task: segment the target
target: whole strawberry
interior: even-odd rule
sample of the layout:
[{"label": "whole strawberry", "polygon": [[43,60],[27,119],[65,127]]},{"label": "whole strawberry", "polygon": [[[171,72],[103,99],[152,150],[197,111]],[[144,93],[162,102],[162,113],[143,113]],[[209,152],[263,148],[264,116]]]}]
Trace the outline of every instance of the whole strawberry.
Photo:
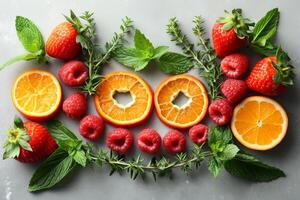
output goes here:
[{"label": "whole strawberry", "polygon": [[47,129],[43,126],[35,122],[24,122],[17,116],[14,121],[14,126],[8,132],[8,137],[4,145],[3,159],[14,158],[21,162],[27,163],[31,163],[36,162],[42,160],[46,158],[56,150],[57,146],[56,142],[49,133]]},{"label": "whole strawberry", "polygon": [[268,96],[277,96],[280,92],[284,90],[284,86],[290,86],[293,82],[294,74],[291,67],[286,64],[286,63],[282,61],[280,57],[271,56],[262,59],[257,62],[250,73],[246,80],[247,87],[252,90]]},{"label": "whole strawberry", "polygon": [[215,51],[218,57],[224,57],[234,52],[243,47],[247,44],[247,39],[249,28],[252,24],[251,23],[250,24],[248,19],[243,18],[241,13],[242,13],[241,9],[235,9],[230,13],[226,11],[225,12],[225,17],[221,17],[214,25],[212,31],[212,39]]},{"label": "whole strawberry", "polygon": [[49,56],[60,59],[64,60],[68,60],[73,59],[78,55],[81,49],[81,45],[76,42],[76,38],[78,34],[76,30],[70,22],[63,22],[54,28],[54,29],[50,35],[46,43],[46,51]]},{"label": "whole strawberry", "polygon": [[75,118],[78,119],[82,118],[86,113],[87,107],[87,103],[86,96],[83,94],[78,92],[71,95],[63,102],[63,110],[66,114],[69,117],[75,119]]}]

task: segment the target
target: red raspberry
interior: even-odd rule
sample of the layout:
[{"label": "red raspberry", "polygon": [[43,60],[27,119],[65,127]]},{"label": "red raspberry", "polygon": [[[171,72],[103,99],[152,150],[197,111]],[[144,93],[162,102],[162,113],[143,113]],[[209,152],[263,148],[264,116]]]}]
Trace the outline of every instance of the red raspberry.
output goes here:
[{"label": "red raspberry", "polygon": [[85,66],[83,62],[75,60],[68,62],[61,67],[58,74],[60,78],[66,85],[73,86],[77,86],[81,85],[87,80],[88,76],[88,70],[86,66]]},{"label": "red raspberry", "polygon": [[223,94],[231,104],[234,104],[238,102],[245,96],[247,90],[247,86],[245,82],[242,80],[228,79],[222,84],[221,89],[221,90]]},{"label": "red raspberry", "polygon": [[222,71],[227,77],[232,78],[238,78],[242,76],[247,70],[249,65],[249,57],[243,54],[238,54],[238,53],[236,54],[232,54],[225,57],[221,62],[221,67]]},{"label": "red raspberry", "polygon": [[164,146],[166,150],[170,153],[179,153],[184,151],[186,146],[186,139],[184,135],[180,132],[176,130],[171,130],[164,136],[163,141]]},{"label": "red raspberry", "polygon": [[80,121],[80,133],[83,137],[92,141],[94,141],[98,140],[103,133],[104,129],[104,125],[103,120],[99,117],[95,115],[89,115],[85,117]]},{"label": "red raspberry", "polygon": [[127,129],[122,128],[118,128],[109,132],[109,133],[106,140],[106,144],[111,150],[116,152],[119,154],[124,154],[132,147],[134,138],[132,133]]},{"label": "red raspberry", "polygon": [[233,110],[231,104],[225,99],[217,99],[212,102],[209,107],[209,115],[213,122],[218,125],[223,125],[227,124],[231,120],[233,112]]},{"label": "red raspberry", "polygon": [[156,153],[160,150],[161,142],[161,138],[159,134],[153,129],[145,129],[141,131],[138,136],[138,146],[141,151],[152,154]]},{"label": "red raspberry", "polygon": [[189,135],[191,139],[194,142],[192,143],[199,144],[197,145],[203,144],[207,142],[208,134],[208,130],[207,126],[202,124],[200,124],[193,126],[189,131]]},{"label": "red raspberry", "polygon": [[86,114],[87,104],[86,97],[84,94],[80,93],[74,93],[66,99],[63,103],[63,110],[66,114],[68,117],[73,118],[78,118],[78,119],[82,117]]}]

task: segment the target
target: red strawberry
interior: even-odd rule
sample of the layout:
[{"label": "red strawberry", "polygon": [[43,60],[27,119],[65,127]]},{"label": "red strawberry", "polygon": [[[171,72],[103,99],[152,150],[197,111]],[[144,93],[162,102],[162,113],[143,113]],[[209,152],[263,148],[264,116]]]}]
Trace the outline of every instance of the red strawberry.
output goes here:
[{"label": "red strawberry", "polygon": [[[285,79],[280,78],[286,76],[281,74],[291,69],[289,67],[285,67],[278,63],[276,57],[272,56],[261,59],[257,62],[250,73],[246,80],[247,87],[252,90],[268,96],[277,96],[280,92],[284,90],[284,86],[282,85],[289,85],[285,81],[284,83]],[[292,74],[288,74],[285,78],[288,78],[285,80],[293,81],[289,79],[293,77],[293,73],[294,72],[290,71],[288,72]],[[279,71],[276,69],[278,68],[283,68],[287,69],[284,71]],[[277,83],[276,82],[276,77],[278,78]],[[274,68],[276,64],[277,68]]]},{"label": "red strawberry", "polygon": [[70,22],[63,22],[54,28],[54,29],[50,35],[46,43],[46,51],[49,56],[60,59],[67,60],[74,59],[79,53],[81,49],[81,45],[76,42],[76,38],[78,34],[76,30]]},{"label": "red strawberry", "polygon": [[230,79],[228,79],[222,84],[221,89],[221,90],[223,94],[230,103],[233,104],[237,103],[240,100],[245,96],[247,89],[246,83],[242,80]]},{"label": "red strawberry", "polygon": [[247,55],[246,55],[238,53],[234,54],[231,54],[225,57],[221,62],[221,67],[222,71],[227,77],[232,78],[238,78],[242,76],[247,70],[249,65],[249,59]]},{"label": "red strawberry", "polygon": [[86,113],[87,107],[87,103],[86,96],[83,94],[78,92],[71,95],[63,102],[63,110],[66,114],[67,116],[71,118],[75,118],[79,119],[83,117]]},{"label": "red strawberry", "polygon": [[226,11],[225,12],[225,17],[220,18],[214,25],[212,31],[212,39],[215,51],[218,57],[223,57],[230,54],[243,47],[247,44],[247,33],[249,30],[249,26],[253,25],[249,22],[249,20],[243,18],[241,14],[241,9],[235,9],[230,13]]},{"label": "red strawberry", "polygon": [[4,149],[3,159],[10,158],[14,158],[22,162],[27,163],[31,163],[36,162],[42,160],[46,158],[56,150],[57,146],[55,141],[49,133],[47,129],[43,126],[35,122],[24,122],[18,117],[16,117],[14,123],[14,127],[9,130],[8,134],[8,138],[4,146],[5,150]]},{"label": "red strawberry", "polygon": [[83,62],[75,60],[73,60],[64,64],[60,69],[58,74],[60,78],[66,85],[73,86],[79,86],[81,85],[87,80],[88,76],[88,70],[86,66],[85,66]]}]

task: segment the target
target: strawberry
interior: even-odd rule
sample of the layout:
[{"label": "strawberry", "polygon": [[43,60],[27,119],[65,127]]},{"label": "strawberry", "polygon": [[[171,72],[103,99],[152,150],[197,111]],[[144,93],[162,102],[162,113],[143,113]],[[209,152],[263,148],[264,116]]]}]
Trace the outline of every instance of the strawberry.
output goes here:
[{"label": "strawberry", "polygon": [[54,29],[50,35],[46,43],[46,51],[49,56],[60,59],[65,60],[70,60],[76,57],[79,53],[81,49],[81,45],[76,42],[76,38],[78,34],[76,30],[70,22],[63,22],[54,28]]},{"label": "strawberry", "polygon": [[258,92],[265,95],[272,96],[277,96],[280,92],[284,90],[285,86],[288,86],[293,84],[294,73],[291,66],[288,65],[281,53],[280,48],[276,56],[270,56],[262,59],[257,62],[246,79],[247,87],[251,90]]},{"label": "strawberry", "polygon": [[57,144],[48,131],[45,127],[35,122],[24,122],[17,116],[14,121],[14,126],[8,132],[8,138],[4,145],[3,159],[14,158],[21,162],[27,163],[31,163],[39,161],[45,159],[55,151],[57,147]]},{"label": "strawberry", "polygon": [[250,26],[254,25],[248,21],[250,20],[243,18],[241,13],[242,13],[241,9],[235,9],[230,13],[226,11],[225,12],[225,17],[221,17],[214,25],[212,31],[212,39],[215,51],[218,57],[225,57],[225,56],[230,54],[243,47],[247,44],[247,39],[249,30],[249,26]]}]

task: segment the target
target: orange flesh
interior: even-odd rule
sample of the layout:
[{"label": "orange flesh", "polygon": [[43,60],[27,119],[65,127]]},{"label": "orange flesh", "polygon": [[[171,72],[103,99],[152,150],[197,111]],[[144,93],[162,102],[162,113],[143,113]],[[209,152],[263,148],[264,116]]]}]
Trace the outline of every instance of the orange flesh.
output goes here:
[{"label": "orange flesh", "polygon": [[239,105],[235,109],[232,124],[232,129],[234,134],[239,141],[246,146],[252,149],[261,150],[266,150],[272,148],[278,144],[282,140],[286,133],[288,122],[287,116],[285,112],[282,107],[273,100],[265,97],[249,97]]},{"label": "orange flesh", "polygon": [[42,117],[50,115],[57,110],[60,104],[62,94],[61,93],[61,89],[58,81],[53,75],[48,72],[42,70],[34,69],[26,72],[20,75],[15,82],[13,87],[12,94],[13,101],[16,107],[19,111],[25,115],[29,116]]},{"label": "orange flesh", "polygon": [[[111,122],[117,125],[125,125],[123,126],[132,125],[138,123],[146,118],[149,114],[151,110],[152,104],[152,97],[151,90],[147,84],[140,78],[136,75],[132,73],[126,72],[113,72],[106,76],[105,81],[104,79],[98,89],[99,96],[95,96],[95,102],[97,110],[102,117]],[[116,92],[130,92],[133,100],[126,105],[119,104],[113,97]]]},{"label": "orange flesh", "polygon": [[[208,100],[205,88],[199,80],[190,75],[178,75],[169,78],[160,83],[155,93],[155,105],[159,118],[165,123],[170,126],[177,128],[187,128],[194,125],[198,123],[202,120],[205,115],[207,108],[208,104]],[[173,102],[179,94],[180,92],[184,94],[189,100],[182,106],[176,106]]]}]

